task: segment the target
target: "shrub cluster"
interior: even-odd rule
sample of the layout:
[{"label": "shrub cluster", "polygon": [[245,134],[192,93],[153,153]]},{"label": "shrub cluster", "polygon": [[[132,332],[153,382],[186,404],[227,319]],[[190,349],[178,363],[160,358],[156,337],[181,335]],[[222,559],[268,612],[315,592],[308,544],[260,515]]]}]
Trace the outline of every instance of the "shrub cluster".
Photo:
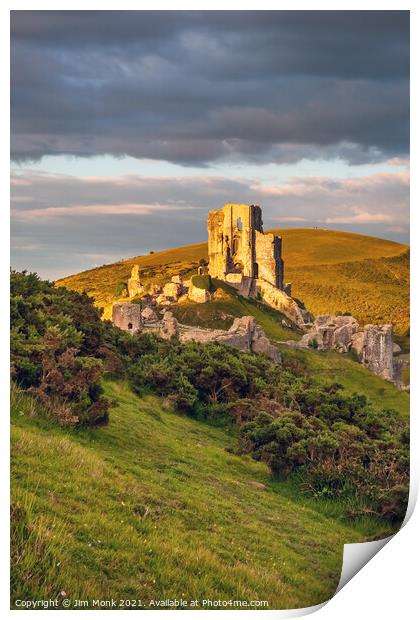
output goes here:
[{"label": "shrub cluster", "polygon": [[408,425],[397,412],[390,410],[376,411],[369,405],[364,396],[356,395],[344,397],[337,385],[329,388],[310,388],[297,395],[292,408],[275,417],[263,412],[253,420],[244,424],[240,430],[240,443],[243,451],[251,453],[255,459],[266,462],[274,476],[285,477],[293,473],[299,472],[304,488],[317,497],[351,499],[350,515],[370,513],[401,521],[405,514],[408,496],[409,446]]},{"label": "shrub cluster", "polygon": [[54,411],[57,419],[62,425],[80,424],[102,424],[108,421],[108,401],[103,397],[100,382],[103,372],[103,365],[100,355],[103,330],[99,313],[88,296],[61,288],[55,288],[51,283],[41,280],[36,274],[12,271],[11,276],[11,355],[12,377],[19,387],[28,391],[44,403],[49,411]]},{"label": "shrub cluster", "polygon": [[247,419],[256,412],[254,399],[263,398],[267,400],[274,398],[280,386],[288,378],[281,368],[264,357],[249,353],[241,353],[231,348],[215,343],[203,344],[192,342],[183,345],[176,341],[163,341],[156,337],[144,335],[136,338],[137,342],[144,343],[145,353],[131,361],[129,373],[133,388],[137,393],[148,389],[169,398],[178,409],[198,417],[215,420],[221,423],[232,418]]},{"label": "shrub cluster", "polygon": [[133,389],[139,393],[150,390],[168,398],[177,409],[216,423],[234,422],[240,426],[239,452],[248,453],[267,464],[275,477],[299,476],[306,490],[316,497],[341,498],[351,505],[350,514],[370,513],[397,520],[403,519],[408,495],[409,450],[408,422],[393,410],[376,411],[362,395],[345,396],[340,385],[319,386],[299,368],[281,366],[262,356],[240,352],[216,343],[201,344],[192,342],[182,346],[178,341],[167,342],[150,335],[141,335],[132,340],[130,360],[127,365]]}]

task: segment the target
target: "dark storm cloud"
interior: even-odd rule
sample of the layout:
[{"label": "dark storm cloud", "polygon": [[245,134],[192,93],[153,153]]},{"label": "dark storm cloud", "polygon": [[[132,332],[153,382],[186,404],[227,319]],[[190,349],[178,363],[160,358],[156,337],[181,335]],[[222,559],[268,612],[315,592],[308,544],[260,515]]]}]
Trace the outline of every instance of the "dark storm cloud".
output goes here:
[{"label": "dark storm cloud", "polygon": [[207,211],[229,201],[264,205],[264,228],[296,226],[337,228],[406,241],[408,234],[409,206],[409,173],[379,173],[360,178],[338,179],[323,177],[306,177],[292,178],[280,185],[269,185],[256,181],[218,177],[142,177],[133,175],[120,177],[78,177],[35,173],[24,170],[12,175],[12,266],[19,268],[30,266],[46,277],[54,278],[97,265],[148,252],[206,240]]},{"label": "dark storm cloud", "polygon": [[395,11],[239,12],[69,11],[16,11],[12,13],[12,154],[15,160],[39,158],[47,154],[68,154],[91,156],[100,154],[125,155],[201,165],[223,158],[253,161],[296,161],[308,155],[313,158],[340,156],[355,164],[408,154],[409,13]]}]

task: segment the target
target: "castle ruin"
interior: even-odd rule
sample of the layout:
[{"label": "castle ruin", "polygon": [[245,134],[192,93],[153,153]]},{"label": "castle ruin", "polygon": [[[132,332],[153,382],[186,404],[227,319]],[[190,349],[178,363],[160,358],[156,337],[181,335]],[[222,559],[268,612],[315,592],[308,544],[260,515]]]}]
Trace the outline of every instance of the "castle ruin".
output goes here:
[{"label": "castle ruin", "polygon": [[209,273],[213,277],[233,283],[241,281],[242,277],[256,280],[261,279],[268,282],[278,289],[283,290],[283,277],[284,267],[282,257],[282,242],[281,237],[263,233],[262,209],[257,205],[235,204],[226,204],[222,209],[210,211],[208,217],[208,239]]},{"label": "castle ruin", "polygon": [[291,297],[291,284],[284,284],[284,265],[282,257],[282,238],[263,231],[262,210],[258,205],[234,204],[229,203],[219,210],[210,211],[208,217],[208,238],[209,274],[214,278],[225,281],[237,289],[240,294],[246,297],[259,297],[267,304],[284,313],[299,326],[305,325],[310,319],[310,314]]}]

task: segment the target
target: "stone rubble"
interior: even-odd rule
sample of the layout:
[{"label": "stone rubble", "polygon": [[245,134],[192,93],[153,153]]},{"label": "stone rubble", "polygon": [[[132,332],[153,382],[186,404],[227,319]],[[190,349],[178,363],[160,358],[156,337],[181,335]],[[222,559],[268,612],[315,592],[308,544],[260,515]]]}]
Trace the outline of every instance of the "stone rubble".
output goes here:
[{"label": "stone rubble", "polygon": [[398,382],[398,373],[397,364],[393,357],[394,349],[392,338],[392,325],[379,326],[373,325],[366,325],[362,330],[354,317],[346,316],[321,315],[317,317],[312,326],[299,341],[289,341],[285,342],[289,347],[302,349],[315,348],[319,350],[336,350],[342,353],[346,353],[352,351],[356,354],[358,361],[375,374],[389,381]]},{"label": "stone rubble", "polygon": [[205,303],[210,301],[211,297],[209,291],[205,290],[205,289],[194,286],[192,283],[188,290],[188,299],[196,303]]},{"label": "stone rubble", "polygon": [[341,352],[348,352],[351,346],[352,338],[354,334],[358,331],[359,325],[355,319],[351,316],[345,316],[319,315],[315,320],[309,331],[303,336],[300,342],[303,346],[308,346],[316,340],[318,350],[335,349]]},{"label": "stone rubble", "polygon": [[145,307],[141,312],[141,316],[144,322],[156,322],[158,319],[156,312],[150,307]]},{"label": "stone rubble", "polygon": [[159,331],[159,336],[164,339],[169,340],[178,337],[179,333],[178,325],[178,321],[176,319],[170,311],[164,312]]},{"label": "stone rubble", "polygon": [[245,317],[236,318],[228,331],[220,330],[209,330],[197,328],[189,329],[181,332],[180,338],[181,342],[185,342],[193,340],[197,342],[216,342],[227,345],[242,351],[251,351],[262,354],[279,363],[281,359],[279,351],[270,341],[266,336],[263,330],[256,322],[255,318],[251,316],[243,316]]},{"label": "stone rubble", "polygon": [[163,290],[163,294],[164,296],[173,300],[176,301],[183,291],[182,290],[183,288],[181,283],[176,283],[172,281],[164,285]]}]

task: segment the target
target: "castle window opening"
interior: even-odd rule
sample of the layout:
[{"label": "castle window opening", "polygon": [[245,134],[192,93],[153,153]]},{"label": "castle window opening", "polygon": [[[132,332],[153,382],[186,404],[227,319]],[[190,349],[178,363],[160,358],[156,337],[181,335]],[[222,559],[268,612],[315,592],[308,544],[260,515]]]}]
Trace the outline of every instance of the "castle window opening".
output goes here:
[{"label": "castle window opening", "polygon": [[130,331],[133,327],[133,325],[130,321],[128,324],[128,328]]},{"label": "castle window opening", "polygon": [[235,255],[237,254],[239,247],[239,240],[236,236],[233,240],[232,245],[232,254]]},{"label": "castle window opening", "polygon": [[237,220],[237,229],[240,231],[242,231],[243,227],[242,221],[241,217],[238,217]]}]

